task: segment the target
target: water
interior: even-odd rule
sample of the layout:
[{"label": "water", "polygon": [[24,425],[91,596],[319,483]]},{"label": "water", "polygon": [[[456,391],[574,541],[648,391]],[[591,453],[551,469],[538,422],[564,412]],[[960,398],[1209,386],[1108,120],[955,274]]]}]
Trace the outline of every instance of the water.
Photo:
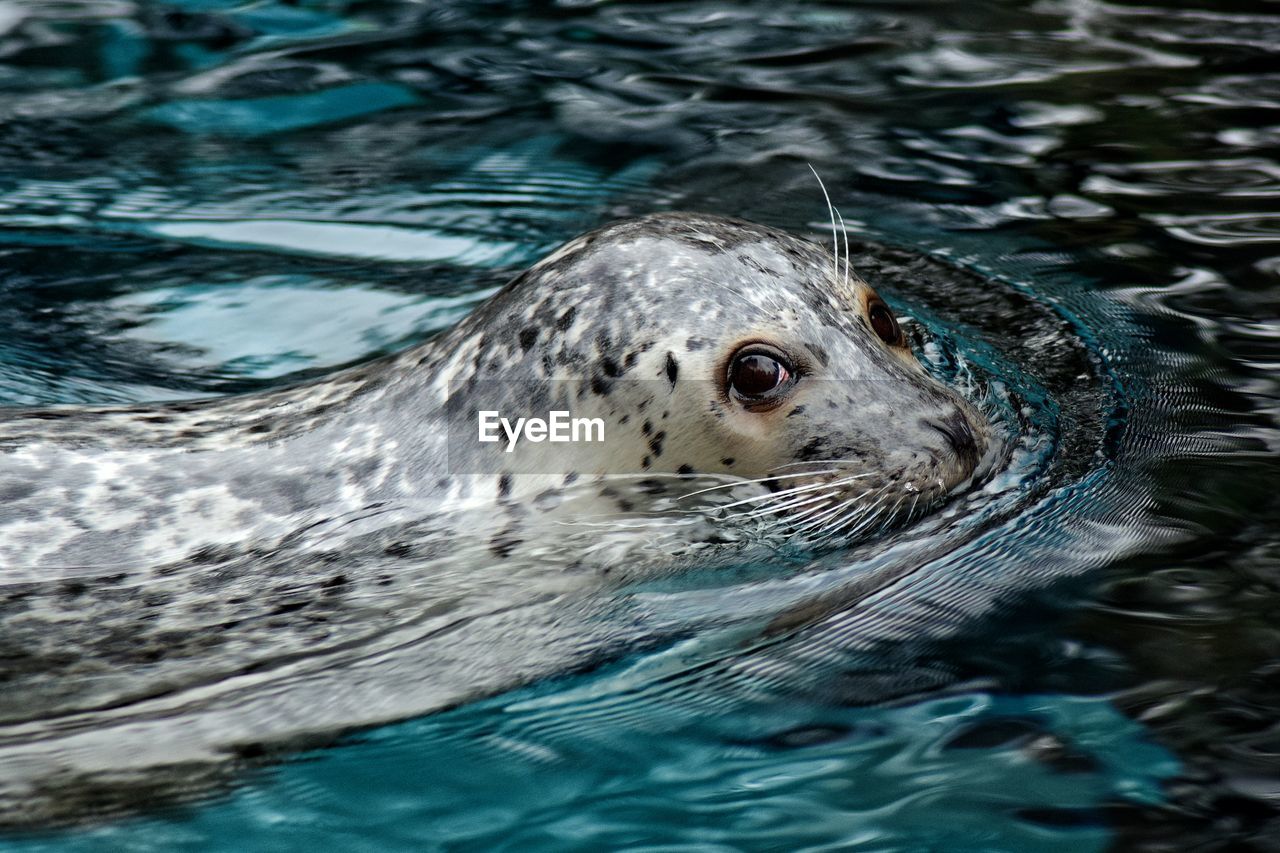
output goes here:
[{"label": "water", "polygon": [[[850,228],[855,265],[907,316],[921,356],[941,375],[985,385],[1019,445],[984,496],[886,541],[816,561],[622,592],[556,643],[584,640],[522,688],[348,736],[315,751],[241,759],[234,772],[125,789],[67,785],[81,825],[8,835],[9,850],[340,849],[1018,849],[1280,849],[1280,681],[1277,376],[1280,342],[1280,13],[1268,3],[746,3],[72,2],[0,2],[0,403],[151,401],[266,389],[397,349],[452,323],[519,268],[559,242],[611,218],[667,208],[735,214],[826,239],[826,210],[808,167],[818,169]],[[333,704],[358,703],[362,687],[336,674],[326,685]],[[477,656],[497,667],[515,650],[497,645]]]}]

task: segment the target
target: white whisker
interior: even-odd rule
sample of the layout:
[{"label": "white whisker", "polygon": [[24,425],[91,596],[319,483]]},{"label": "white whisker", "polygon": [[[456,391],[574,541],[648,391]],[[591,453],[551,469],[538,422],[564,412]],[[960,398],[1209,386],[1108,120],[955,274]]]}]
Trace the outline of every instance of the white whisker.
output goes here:
[{"label": "white whisker", "polygon": [[837,208],[834,213],[839,217],[840,223],[840,229],[843,236],[844,244],[844,283],[848,286],[850,279],[850,265],[848,239],[847,229],[842,215]]},{"label": "white whisker", "polygon": [[817,495],[807,495],[800,499],[775,506],[768,506],[752,510],[747,517],[759,517],[767,515],[776,514],[800,507],[811,507],[816,504],[830,501],[833,496],[832,492],[824,492]]},{"label": "white whisker", "polygon": [[899,497],[895,502],[893,506],[877,528],[877,535],[882,533],[892,524],[896,517],[897,512],[901,505],[905,497]]},{"label": "white whisker", "polygon": [[856,504],[872,492],[868,490],[852,498],[846,500],[836,505],[831,511],[819,518],[813,520],[797,529],[797,532],[806,532],[814,527],[823,527],[829,523],[831,518],[838,515]]},{"label": "white whisker", "polygon": [[[830,465],[844,463],[857,463],[863,461],[855,459],[825,459],[821,460],[787,463],[770,468],[769,470],[778,470],[784,468],[795,467],[801,465]],[[870,474],[864,474],[858,476],[870,476]],[[800,472],[803,473],[819,473],[817,472]]]},{"label": "white whisker", "polygon": [[856,478],[843,478],[832,481],[804,485],[774,493],[753,496],[722,505],[720,508],[728,509],[744,504],[755,503],[766,500],[784,500],[795,494],[823,489],[838,487]]},{"label": "white whisker", "polygon": [[835,211],[824,183],[812,164],[808,164],[819,184],[828,208],[830,217],[833,237],[833,276],[839,281],[839,248],[836,227]]},{"label": "white whisker", "polygon": [[798,499],[770,505],[763,507],[732,514],[724,517],[729,519],[746,518],[753,518],[782,512],[790,508],[808,505],[818,501],[828,500],[831,495],[825,494],[815,496],[806,495]]},{"label": "white whisker", "polygon": [[[875,502],[879,495],[883,493],[890,485],[886,484],[873,493],[873,501],[865,507],[851,513],[837,523],[830,525],[821,535],[817,541],[828,539],[842,533],[851,538],[859,533],[883,511],[883,505]],[[854,526],[845,531],[850,524]]]},{"label": "white whisker", "polygon": [[722,489],[731,488],[737,486],[762,483],[805,476],[837,473],[836,469],[826,469],[817,471],[807,471],[754,479],[735,478],[732,482],[725,483],[697,490],[678,496],[676,500],[679,500]]}]

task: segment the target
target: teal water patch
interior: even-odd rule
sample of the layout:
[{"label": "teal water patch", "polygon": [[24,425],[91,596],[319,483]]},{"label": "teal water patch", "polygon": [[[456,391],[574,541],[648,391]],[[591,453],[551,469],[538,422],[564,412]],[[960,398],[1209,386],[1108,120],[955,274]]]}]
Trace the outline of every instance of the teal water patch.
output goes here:
[{"label": "teal water patch", "polygon": [[219,11],[235,9],[246,5],[245,0],[170,0],[170,6],[189,12]]},{"label": "teal water patch", "polygon": [[257,137],[340,122],[418,103],[420,98],[408,87],[382,82],[362,82],[313,92],[247,99],[173,101],[147,109],[142,115],[143,120],[163,125],[194,135],[227,135]]},{"label": "teal water patch", "polygon": [[539,851],[672,848],[710,850],[802,849],[809,845],[876,849],[1085,853],[1105,849],[1111,835],[1097,807],[1105,802],[1158,803],[1160,783],[1178,771],[1180,764],[1105,698],[969,693],[891,708],[775,707],[676,724],[655,715],[638,717],[631,701],[616,695],[568,705],[526,690],[512,698],[375,730],[341,747],[303,756],[271,772],[270,777],[202,810],[10,844],[12,853],[236,849],[242,851],[473,849]]},{"label": "teal water patch", "polygon": [[[339,365],[422,338],[453,324],[495,290],[470,291],[453,297],[399,292],[344,284],[326,287],[324,281],[302,276],[265,276],[240,282],[207,283],[129,293],[111,301],[108,308],[127,320],[126,339],[164,347],[175,369],[200,369],[211,361],[219,364],[220,373],[255,378],[273,378],[298,370]],[[182,352],[192,353],[191,366],[182,365]]]},{"label": "teal water patch", "polygon": [[103,26],[101,38],[102,43],[101,50],[104,77],[111,80],[137,75],[151,51],[151,47],[137,26],[131,23],[116,22]]},{"label": "teal water patch", "polygon": [[236,21],[250,28],[260,36],[255,46],[269,46],[274,43],[336,35],[356,29],[358,25],[355,21],[323,13],[317,10],[273,3],[252,5],[230,16]]},{"label": "teal water patch", "polygon": [[268,249],[290,253],[386,259],[424,262],[447,261],[470,266],[502,266],[517,263],[531,254],[530,248],[514,242],[477,240],[474,235],[452,234],[436,229],[379,224],[350,223],[279,219],[256,219],[236,222],[200,221],[157,222],[139,226],[137,230],[151,236],[213,247]]}]

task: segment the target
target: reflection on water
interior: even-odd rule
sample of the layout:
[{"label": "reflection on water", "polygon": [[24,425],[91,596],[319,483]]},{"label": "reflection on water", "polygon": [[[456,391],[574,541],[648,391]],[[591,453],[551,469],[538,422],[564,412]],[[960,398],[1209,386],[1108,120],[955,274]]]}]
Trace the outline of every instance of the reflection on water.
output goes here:
[{"label": "reflection on water", "polygon": [[[576,849],[661,845],[991,849],[1266,848],[1280,832],[1276,668],[1280,541],[1275,534],[1280,362],[1280,13],[1263,2],[1137,4],[1083,0],[965,5],[680,2],[493,4],[453,2],[61,2],[0,2],[0,403],[139,401],[257,390],[395,349],[446,326],[548,247],[609,218],[661,209],[699,209],[751,218],[827,239],[826,210],[808,167],[821,173],[858,246],[854,263],[912,319],[919,351],[939,374],[982,387],[1016,426],[1015,455],[984,496],[891,541],[808,565],[629,591],[579,629],[618,641],[576,673],[449,711],[356,735],[338,747],[235,773],[222,794],[179,811],[7,841],[16,850],[459,846]],[[354,704],[361,686],[333,677],[333,702]],[[84,813],[112,803],[80,791]]]}]

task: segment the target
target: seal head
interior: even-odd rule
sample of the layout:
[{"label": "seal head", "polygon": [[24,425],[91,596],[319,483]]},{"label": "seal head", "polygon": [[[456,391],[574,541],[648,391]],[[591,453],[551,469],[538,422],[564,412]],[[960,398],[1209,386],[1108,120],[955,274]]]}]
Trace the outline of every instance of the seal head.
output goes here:
[{"label": "seal head", "polygon": [[865,280],[841,269],[827,249],[781,231],[738,220],[673,212],[613,224],[573,241],[534,266],[467,321],[446,374],[463,385],[507,382],[510,388],[556,388],[545,395],[509,392],[505,403],[519,396],[524,406],[565,404],[576,416],[600,417],[607,440],[559,452],[544,444],[524,444],[503,455],[502,468],[508,473],[722,475],[774,493],[767,516],[810,519],[821,531],[855,530],[878,510],[877,527],[892,516],[918,512],[970,478],[991,441],[991,427],[962,395],[932,377],[916,359],[891,309]]}]

